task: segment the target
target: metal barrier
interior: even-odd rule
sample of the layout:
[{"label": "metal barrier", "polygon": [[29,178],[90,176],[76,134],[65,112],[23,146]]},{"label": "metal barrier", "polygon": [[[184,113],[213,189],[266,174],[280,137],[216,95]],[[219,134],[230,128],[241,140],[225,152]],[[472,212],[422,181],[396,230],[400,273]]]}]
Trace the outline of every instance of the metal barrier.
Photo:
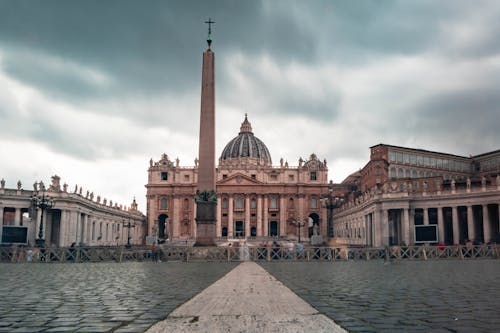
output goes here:
[{"label": "metal barrier", "polygon": [[201,247],[179,246],[161,246],[154,254],[150,248],[140,247],[127,248],[123,247],[46,248],[0,247],[0,262],[108,262],[139,261],[260,261],[312,261],[325,262],[355,260],[420,260],[465,259],[500,258],[500,244],[490,245],[460,246],[395,246],[382,248],[342,247],[282,247],[278,246],[258,247],[247,246],[243,247]]}]

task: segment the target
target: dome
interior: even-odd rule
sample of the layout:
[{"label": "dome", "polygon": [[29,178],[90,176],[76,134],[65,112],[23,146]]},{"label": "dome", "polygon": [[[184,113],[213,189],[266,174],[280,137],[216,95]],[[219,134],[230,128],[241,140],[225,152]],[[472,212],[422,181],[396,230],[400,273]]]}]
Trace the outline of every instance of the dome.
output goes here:
[{"label": "dome", "polygon": [[220,162],[229,161],[232,159],[247,158],[258,160],[262,165],[272,165],[272,162],[270,154],[265,144],[253,134],[251,125],[247,118],[246,114],[240,129],[239,135],[231,140],[225,147],[221,155]]}]

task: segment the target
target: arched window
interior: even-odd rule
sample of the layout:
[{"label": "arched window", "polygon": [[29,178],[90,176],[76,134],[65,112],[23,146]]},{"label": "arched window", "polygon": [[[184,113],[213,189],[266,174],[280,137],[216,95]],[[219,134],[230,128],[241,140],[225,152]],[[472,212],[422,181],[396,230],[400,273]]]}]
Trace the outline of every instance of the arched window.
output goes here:
[{"label": "arched window", "polygon": [[411,170],[410,169],[406,169],[406,172],[405,177],[407,178],[411,178]]},{"label": "arched window", "polygon": [[412,170],[412,177],[414,178],[418,178],[418,175],[416,170]]},{"label": "arched window", "polygon": [[288,202],[288,208],[290,209],[294,209],[294,199],[292,198],[290,198]]},{"label": "arched window", "polygon": [[395,167],[391,167],[390,172],[390,177],[392,178],[396,178],[396,169]]},{"label": "arched window", "polygon": [[404,173],[402,168],[399,168],[398,173],[398,178],[402,178],[404,177]]},{"label": "arched window", "polygon": [[316,209],[317,207],[317,197],[313,196],[310,199],[310,208],[312,209]]},{"label": "arched window", "polygon": [[223,198],[222,203],[222,208],[227,209],[228,207],[228,200],[227,198]]},{"label": "arched window", "polygon": [[165,210],[167,209],[167,199],[165,198],[161,198],[160,203],[160,209]]},{"label": "arched window", "polygon": [[189,210],[189,201],[186,197],[184,200],[184,205],[183,203],[184,207],[184,210]]}]

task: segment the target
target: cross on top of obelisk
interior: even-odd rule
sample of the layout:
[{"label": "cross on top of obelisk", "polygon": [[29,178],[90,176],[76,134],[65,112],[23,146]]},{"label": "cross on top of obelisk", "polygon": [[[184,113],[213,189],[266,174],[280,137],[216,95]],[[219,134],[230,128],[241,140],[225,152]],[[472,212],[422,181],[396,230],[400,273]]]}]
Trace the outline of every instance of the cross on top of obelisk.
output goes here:
[{"label": "cross on top of obelisk", "polygon": [[210,49],[211,43],[212,42],[211,35],[211,25],[215,23],[215,21],[212,21],[210,17],[209,16],[209,20],[204,22],[207,24],[208,24],[208,34],[207,41],[209,50]]}]

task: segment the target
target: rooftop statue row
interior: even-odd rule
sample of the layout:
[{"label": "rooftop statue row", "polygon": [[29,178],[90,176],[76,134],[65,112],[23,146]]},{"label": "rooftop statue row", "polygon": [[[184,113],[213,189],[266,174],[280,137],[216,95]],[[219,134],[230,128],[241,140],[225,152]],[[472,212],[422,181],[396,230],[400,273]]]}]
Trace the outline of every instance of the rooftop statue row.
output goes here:
[{"label": "rooftop statue row", "polygon": [[[327,163],[326,159],[320,161],[317,156],[313,153],[306,162],[301,156],[298,161],[298,168],[302,168],[310,170],[319,170],[327,169]],[[179,167],[180,160],[176,157],[175,164],[169,159],[168,155],[164,153],[161,158],[158,162],[154,162],[152,158],[150,160],[150,167],[166,166],[170,168]],[[258,166],[267,164],[263,163],[262,159],[256,158],[241,157],[237,157],[226,161],[222,164],[229,165],[246,165],[247,160],[250,159],[254,160],[255,163],[249,163],[251,164],[255,164]],[[279,167],[284,168],[289,168],[288,162],[281,158]],[[195,168],[198,167],[198,158],[195,158],[194,162]],[[222,159],[219,160],[221,163]]]},{"label": "rooftop statue row", "polygon": [[[52,181],[48,188],[46,186],[43,181],[35,182],[33,185],[33,192],[41,192],[70,193],[76,194],[83,197],[83,189],[81,186],[75,185],[73,192],[68,192],[68,184],[64,183],[61,189],[60,181],[60,177],[56,175],[51,177]],[[103,198],[101,203],[101,196],[95,196],[94,193],[87,190],[85,195],[85,199],[89,200],[108,207],[120,210],[131,211],[137,211],[137,204],[134,197],[133,204],[129,207],[117,203],[110,200],[108,206],[108,200],[105,198]],[[2,178],[0,181],[0,191],[5,189],[6,180]],[[18,179],[17,186],[17,190],[20,191],[22,190],[22,182]]]}]

